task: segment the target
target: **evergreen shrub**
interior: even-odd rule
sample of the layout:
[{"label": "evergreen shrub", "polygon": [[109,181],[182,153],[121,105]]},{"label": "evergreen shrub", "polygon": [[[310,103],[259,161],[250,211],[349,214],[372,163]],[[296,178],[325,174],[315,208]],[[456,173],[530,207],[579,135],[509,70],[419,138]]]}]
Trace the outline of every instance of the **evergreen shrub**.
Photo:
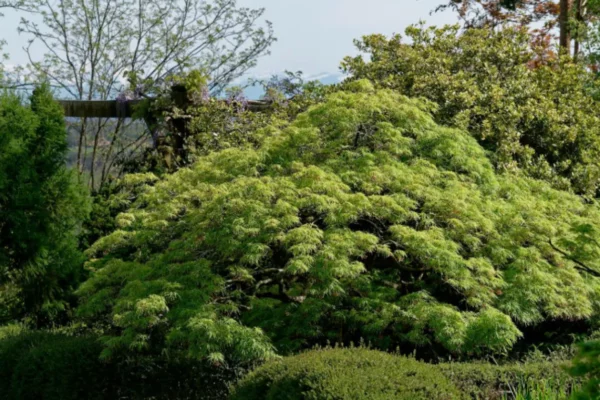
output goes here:
[{"label": "evergreen shrub", "polygon": [[417,400],[421,399],[434,400],[462,399],[461,395],[455,386],[434,367],[413,359],[362,348],[339,348],[312,351],[268,363],[249,374],[240,382],[232,395],[231,400],[319,400],[323,399],[340,400]]},{"label": "evergreen shrub", "polygon": [[97,399],[112,398],[107,390],[111,387],[107,368],[98,358],[102,345],[93,337],[72,337],[44,332],[32,332],[0,340],[0,398],[7,400],[26,400],[30,399],[59,400]]},{"label": "evergreen shrub", "polygon": [[103,346],[96,337],[80,337],[39,331],[25,333],[0,340],[0,400],[79,400],[122,399],[141,400],[145,399],[162,400],[222,400],[227,397],[230,383],[234,378],[233,372],[217,366],[177,357],[157,357],[134,360],[116,359],[108,361],[99,358]]}]

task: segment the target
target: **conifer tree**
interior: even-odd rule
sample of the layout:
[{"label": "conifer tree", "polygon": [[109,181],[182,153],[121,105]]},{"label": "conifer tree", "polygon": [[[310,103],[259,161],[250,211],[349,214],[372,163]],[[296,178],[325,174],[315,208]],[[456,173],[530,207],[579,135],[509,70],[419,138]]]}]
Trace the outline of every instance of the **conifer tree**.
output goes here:
[{"label": "conifer tree", "polygon": [[29,105],[24,105],[16,95],[5,94],[0,97],[0,297],[1,321],[24,319],[35,325],[50,323],[67,312],[72,298],[72,292],[82,276],[82,256],[78,249],[76,234],[79,225],[87,210],[87,200],[65,163],[67,148],[65,125],[61,107],[53,100],[48,88],[42,87],[34,91]]}]

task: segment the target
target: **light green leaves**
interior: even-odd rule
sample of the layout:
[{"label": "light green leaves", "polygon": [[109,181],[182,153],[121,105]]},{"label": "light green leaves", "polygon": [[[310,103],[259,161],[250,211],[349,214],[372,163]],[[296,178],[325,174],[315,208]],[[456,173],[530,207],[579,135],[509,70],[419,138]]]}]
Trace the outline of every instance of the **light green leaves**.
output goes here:
[{"label": "light green leaves", "polygon": [[[104,257],[89,264],[98,270],[82,289],[82,311],[93,310],[92,319],[135,313],[136,319],[119,321],[115,339],[120,345],[149,334],[155,346],[178,349],[217,362],[250,362],[272,356],[271,343],[285,352],[328,340],[346,342],[362,338],[386,350],[406,343],[437,348],[460,356],[507,352],[522,335],[519,326],[553,320],[579,320],[592,317],[597,300],[597,283],[571,259],[550,247],[550,238],[574,255],[587,251],[600,220],[599,210],[576,196],[550,188],[549,184],[512,174],[496,174],[482,147],[465,132],[436,126],[427,111],[431,105],[387,90],[375,90],[367,82],[356,82],[351,91],[335,93],[299,117],[291,126],[274,132],[258,150],[228,149],[201,157],[195,165],[164,178],[147,190],[119,220],[124,227],[96,243],[89,254]],[[588,257],[592,269],[600,268]]]}]

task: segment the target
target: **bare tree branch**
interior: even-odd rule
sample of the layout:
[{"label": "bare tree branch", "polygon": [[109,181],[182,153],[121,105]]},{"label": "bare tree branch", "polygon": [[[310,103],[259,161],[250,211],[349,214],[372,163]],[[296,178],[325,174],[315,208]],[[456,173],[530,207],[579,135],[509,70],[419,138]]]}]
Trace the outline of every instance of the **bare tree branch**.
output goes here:
[{"label": "bare tree branch", "polygon": [[575,268],[579,270],[590,274],[595,277],[600,277],[600,272],[597,271],[588,266],[584,263],[578,260],[563,250],[554,245],[551,239],[549,239],[549,243],[552,248],[556,251],[562,255],[567,259],[575,263]]},{"label": "bare tree branch", "polygon": [[[52,86],[60,88],[57,95],[65,99],[86,100],[108,100],[117,98],[130,85],[138,92],[149,92],[142,87],[157,87],[171,76],[195,68],[212,77],[211,92],[216,94],[255,65],[258,58],[268,53],[268,48],[275,40],[270,22],[263,20],[264,10],[239,7],[236,0],[0,0],[0,7],[9,7],[24,13],[18,30],[29,37],[31,43],[25,50],[29,58],[30,81],[47,80]],[[79,126],[77,157],[77,165],[81,175],[89,168],[100,168],[105,178],[110,172],[105,169],[115,163],[108,158],[124,155],[108,140],[119,140],[127,150],[141,147],[139,132],[131,132],[118,124],[94,124],[85,118]],[[97,130],[118,127],[121,133],[117,136]],[[87,151],[91,152],[91,167],[86,161]],[[42,57],[37,56],[39,45],[45,50]],[[91,177],[90,182],[93,189],[99,180]],[[96,166],[97,160],[102,160],[103,166]],[[93,148],[87,148],[88,137]]]}]

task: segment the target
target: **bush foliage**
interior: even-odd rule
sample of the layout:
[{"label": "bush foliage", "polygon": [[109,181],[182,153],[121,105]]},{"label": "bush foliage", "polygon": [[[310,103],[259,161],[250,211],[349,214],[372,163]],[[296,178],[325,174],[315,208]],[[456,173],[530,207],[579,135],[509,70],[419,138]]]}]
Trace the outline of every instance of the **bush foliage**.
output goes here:
[{"label": "bush foliage", "polygon": [[341,400],[448,400],[464,398],[448,379],[432,366],[407,358],[361,348],[353,349],[333,349],[313,351],[269,363],[250,373],[239,383],[230,400],[319,400],[324,399]]},{"label": "bush foliage", "polygon": [[12,336],[0,340],[0,397],[4,400],[24,400],[45,399],[52,400],[89,399],[176,400],[223,400],[228,397],[230,383],[235,379],[235,372],[192,360],[160,357],[149,359],[131,360],[121,359],[108,363],[99,359],[102,346],[97,337],[91,336],[80,337],[42,331],[35,331]]},{"label": "bush foliage", "polygon": [[[210,82],[202,70],[171,74],[156,84],[127,72],[131,86],[116,101],[137,100],[136,112],[152,133],[117,151],[108,147],[107,171],[118,165],[119,178],[104,174],[91,202],[81,186],[81,177],[66,167],[67,144],[63,112],[45,84],[32,91],[29,102],[8,90],[0,94],[0,399],[259,400],[510,399],[596,399],[600,397],[600,112],[597,66],[551,52],[549,39],[506,24],[491,29],[479,27],[407,28],[406,37],[370,35],[355,43],[362,54],[342,61],[349,78],[335,86],[303,81],[300,71],[263,82],[268,107],[253,113],[240,88],[229,88],[222,99],[211,97]],[[545,1],[542,8],[520,10],[565,15],[569,1]],[[595,21],[598,8],[578,1],[575,19]],[[458,2],[466,13],[474,3],[491,12],[510,2]],[[561,33],[575,33],[583,26],[561,22]],[[571,363],[575,340],[587,339]],[[92,156],[94,162],[102,134],[98,129]]]},{"label": "bush foliage", "polygon": [[79,316],[106,326],[104,357],[110,357],[134,349],[143,352],[171,349],[216,362],[248,362],[270,358],[275,348],[284,352],[310,347],[316,343],[357,341],[362,337],[381,349],[394,349],[399,343],[461,356],[508,352],[524,333],[522,327],[537,326],[547,321],[585,321],[597,315],[598,259],[587,246],[592,242],[578,240],[582,228],[594,240],[600,221],[600,211],[574,195],[551,188],[547,183],[511,174],[496,174],[482,147],[466,132],[437,126],[428,112],[436,107],[426,101],[411,99],[388,90],[376,90],[366,81],[358,81],[298,117],[289,128],[274,131],[261,149],[229,149],[199,158],[197,163],[146,187],[132,207],[117,218],[121,228],[96,242],[89,250],[91,278],[81,286]]},{"label": "bush foliage", "polygon": [[600,343],[597,339],[581,343],[579,346],[578,352],[574,358],[572,367],[570,369],[571,374],[575,376],[587,379],[585,385],[573,397],[577,400],[582,400],[595,399],[600,397]]},{"label": "bush foliage", "polygon": [[[51,400],[100,399],[109,398],[110,378],[104,365],[100,362],[98,355],[101,350],[101,346],[97,339],[82,337],[72,337],[41,332],[34,332],[13,336],[0,341],[0,397],[7,400],[22,400],[47,399]],[[111,393],[116,396],[116,392]]]},{"label": "bush foliage", "polygon": [[546,362],[513,363],[502,365],[497,365],[485,363],[451,363],[441,364],[434,367],[450,380],[468,399],[502,400],[508,398],[512,398],[518,394],[534,394],[531,398],[549,400],[555,397],[565,399],[580,386],[581,381],[570,376],[567,370],[569,362],[544,361]]}]

